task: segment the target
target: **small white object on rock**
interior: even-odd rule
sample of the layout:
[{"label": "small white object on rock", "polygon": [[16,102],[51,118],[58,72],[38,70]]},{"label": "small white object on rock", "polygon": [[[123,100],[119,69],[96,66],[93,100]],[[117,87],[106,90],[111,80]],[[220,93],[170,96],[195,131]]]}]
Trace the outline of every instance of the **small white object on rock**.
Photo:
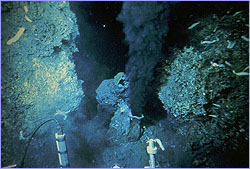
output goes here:
[{"label": "small white object on rock", "polygon": [[64,111],[58,110],[57,109],[55,116],[58,115],[64,116],[64,118],[62,119],[66,120],[67,116],[67,114],[71,111],[62,112]]}]

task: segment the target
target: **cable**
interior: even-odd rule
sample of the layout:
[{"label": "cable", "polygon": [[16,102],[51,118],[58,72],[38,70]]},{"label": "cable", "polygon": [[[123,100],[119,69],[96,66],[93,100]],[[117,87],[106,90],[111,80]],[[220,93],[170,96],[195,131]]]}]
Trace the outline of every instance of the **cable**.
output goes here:
[{"label": "cable", "polygon": [[40,124],[33,132],[27,143],[24,153],[22,160],[20,162],[17,166],[17,168],[23,168],[26,155],[30,144],[32,140],[32,139],[37,131],[39,129],[45,124],[51,121],[54,121],[59,126],[61,134],[63,134],[63,129],[59,123],[56,119],[51,119],[47,120]]}]

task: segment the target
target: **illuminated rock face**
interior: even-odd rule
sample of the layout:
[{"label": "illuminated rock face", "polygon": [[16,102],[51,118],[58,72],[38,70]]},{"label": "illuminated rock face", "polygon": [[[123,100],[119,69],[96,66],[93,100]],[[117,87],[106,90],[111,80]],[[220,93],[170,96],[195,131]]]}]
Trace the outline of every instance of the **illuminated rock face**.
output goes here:
[{"label": "illuminated rock face", "polygon": [[[72,60],[72,54],[78,51],[75,44],[74,39],[79,34],[75,16],[70,9],[69,3],[65,2],[7,2],[2,4],[2,21],[3,25],[10,25],[2,27],[2,104],[2,120],[5,125],[4,130],[9,131],[13,128],[18,127],[17,133],[23,131],[25,136],[29,133],[41,122],[58,114],[64,116],[68,113],[77,110],[84,95],[82,88],[83,81],[78,79],[75,69],[75,65]],[[20,27],[24,28],[22,35],[9,43],[10,39],[16,35]],[[8,119],[15,117],[15,124]],[[27,16],[31,21],[27,20]]]},{"label": "illuminated rock face", "polygon": [[127,89],[129,85],[127,81],[125,81],[125,75],[123,72],[119,72],[113,79],[104,80],[97,89],[96,91],[97,95],[96,98],[99,103],[104,105],[107,104],[114,106],[115,105],[120,102],[125,102],[120,98],[122,97],[122,93]]},{"label": "illuminated rock face", "polygon": [[[140,120],[136,116],[132,116],[132,114],[128,100],[128,90],[129,84],[127,76],[123,72],[119,72],[113,79],[104,80],[97,89],[96,92],[97,94],[96,99],[99,103],[98,107],[106,107],[107,114],[111,114],[113,116],[110,120],[109,127],[104,139],[105,144],[109,147],[102,153],[102,157],[105,163],[100,166],[107,167],[112,166],[114,162],[123,161],[119,159],[123,159],[127,151],[130,152],[134,151],[135,147],[143,151],[143,146],[139,145],[141,144],[136,145],[136,141],[140,140],[139,139],[140,133]],[[114,151],[119,153],[117,155],[113,156]],[[140,154],[140,151],[136,152]],[[102,111],[98,113],[103,113]],[[131,167],[134,165],[132,163]]]},{"label": "illuminated rock face", "polygon": [[174,62],[171,67],[170,73],[170,77],[168,78],[168,82],[163,86],[158,94],[160,99],[164,105],[165,112],[171,112],[175,117],[180,116],[185,116],[191,113],[195,115],[205,115],[206,113],[203,107],[203,105],[207,103],[205,96],[205,83],[204,76],[201,71],[202,61],[202,56],[196,52],[195,52],[192,47],[189,48],[184,48],[184,52],[179,54]]}]

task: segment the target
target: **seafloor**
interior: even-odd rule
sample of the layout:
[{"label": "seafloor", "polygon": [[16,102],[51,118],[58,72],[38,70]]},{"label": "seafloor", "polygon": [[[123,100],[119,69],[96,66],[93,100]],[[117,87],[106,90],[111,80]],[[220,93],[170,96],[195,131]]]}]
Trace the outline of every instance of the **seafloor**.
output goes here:
[{"label": "seafloor", "polygon": [[[149,139],[159,139],[166,150],[162,151],[157,144],[158,151],[155,155],[155,166],[162,168],[213,167],[249,167],[249,14],[249,2],[100,2],[1,2],[1,167],[16,164],[20,167],[31,168],[60,167],[56,148],[55,135],[59,130],[57,123],[49,122],[40,127],[31,139],[31,135],[35,128],[46,120],[55,119],[60,123],[65,133],[70,167],[87,168],[110,168],[115,165],[125,168],[142,168],[149,165],[148,143]],[[24,156],[30,138],[31,141],[22,167],[19,163]]]}]

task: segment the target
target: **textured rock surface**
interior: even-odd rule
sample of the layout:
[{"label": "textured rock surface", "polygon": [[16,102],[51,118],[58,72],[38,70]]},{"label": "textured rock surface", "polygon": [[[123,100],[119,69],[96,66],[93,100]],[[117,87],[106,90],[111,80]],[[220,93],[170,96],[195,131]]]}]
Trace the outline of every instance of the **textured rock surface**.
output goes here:
[{"label": "textured rock surface", "polygon": [[[15,152],[14,147],[10,146],[11,142],[20,139],[25,139],[38,124],[50,118],[53,118],[56,114],[60,114],[66,117],[66,114],[77,109],[84,95],[82,88],[83,81],[78,80],[75,70],[75,66],[72,60],[72,53],[79,51],[75,45],[74,41],[75,37],[79,34],[74,14],[70,10],[69,3],[65,2],[2,2],[2,39],[1,43],[2,49],[2,115],[2,153],[4,160],[2,157],[2,165],[7,165],[10,152]],[[11,43],[7,43],[17,32],[22,26],[26,29],[16,42]],[[24,18],[26,15],[31,21],[31,22]],[[40,131],[47,131],[46,127]],[[18,146],[18,143],[14,145]]]},{"label": "textured rock surface", "polygon": [[[136,143],[139,139],[140,134],[140,120],[132,118],[131,110],[129,106],[127,94],[127,90],[129,85],[126,75],[122,72],[120,72],[113,78],[115,79],[104,80],[101,84],[96,91],[97,93],[97,100],[99,103],[99,107],[113,107],[116,109],[108,113],[114,113],[110,121],[108,130],[105,136],[105,141],[108,146],[101,156],[103,163],[99,164],[100,166],[105,167],[110,167],[116,164],[115,163],[116,161],[118,165],[126,166],[124,162],[127,155],[126,152],[131,152],[133,157],[136,153],[138,155],[139,153],[135,147],[144,147],[140,144],[137,145]],[[127,168],[128,167],[132,167],[132,164],[127,164]],[[112,109],[110,108],[105,110],[108,111]],[[115,152],[115,155],[110,155]]]},{"label": "textured rock surface", "polygon": [[178,55],[171,67],[170,74],[171,74],[166,85],[162,87],[159,93],[159,97],[163,104],[166,111],[171,113],[176,117],[181,115],[185,117],[188,113],[192,113],[196,115],[205,115],[206,113],[203,107],[206,103],[205,94],[205,86],[204,77],[201,71],[202,64],[202,56],[196,52],[191,48],[184,48],[184,51]]},{"label": "textured rock surface", "polygon": [[[159,87],[159,97],[164,105],[165,110],[169,124],[175,131],[175,136],[179,137],[184,136],[185,138],[180,148],[186,152],[192,152],[191,161],[192,166],[197,167],[225,167],[248,166],[248,143],[249,137],[248,116],[249,108],[248,104],[249,76],[241,76],[234,72],[248,72],[249,66],[248,62],[249,58],[248,53],[249,43],[242,36],[248,36],[248,29],[245,24],[248,19],[248,12],[240,12],[234,9],[217,15],[213,14],[197,20],[187,25],[187,30],[190,25],[200,22],[197,26],[189,30],[189,39],[183,49],[174,49],[170,52],[173,61],[166,59],[162,70],[161,87]],[[230,43],[235,45],[229,48]]]},{"label": "textured rock surface", "polygon": [[125,81],[125,74],[121,72],[120,72],[112,79],[104,80],[97,89],[96,91],[97,95],[96,100],[101,104],[109,104],[113,106],[114,105],[118,103],[123,101],[121,97],[122,93],[126,89],[128,88],[128,83],[129,82]]},{"label": "textured rock surface", "polygon": [[[139,121],[133,125],[132,125],[130,116],[132,115],[131,110],[129,106],[128,99],[127,95],[126,95],[129,84],[126,76],[123,72],[119,72],[114,78],[115,79],[104,80],[96,90],[97,94],[96,98],[99,103],[99,107],[104,107],[109,105],[115,108],[115,110],[109,113],[114,113],[109,125],[109,129],[106,136],[106,141],[107,141],[109,145],[119,145],[119,144],[128,142],[128,135],[137,135],[137,138],[139,137],[139,130],[140,126],[138,125]],[[132,126],[136,128],[132,132],[131,128]],[[110,108],[106,110],[111,110],[111,108]],[[133,138],[136,137],[136,136],[132,136]]]}]

